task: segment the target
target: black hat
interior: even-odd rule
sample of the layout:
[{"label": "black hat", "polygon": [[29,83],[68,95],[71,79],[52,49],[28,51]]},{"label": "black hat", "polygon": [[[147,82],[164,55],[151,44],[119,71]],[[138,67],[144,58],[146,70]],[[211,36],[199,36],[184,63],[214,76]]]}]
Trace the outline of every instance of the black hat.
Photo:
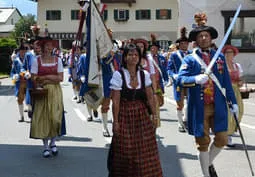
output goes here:
[{"label": "black hat", "polygon": [[180,30],[181,37],[177,39],[175,43],[179,43],[183,41],[190,42],[192,41],[190,39],[186,37],[186,33],[187,33],[186,27],[182,27]]},{"label": "black hat", "polygon": [[150,48],[153,46],[155,46],[159,48],[160,48],[160,44],[159,41],[156,40],[156,35],[152,33],[151,36],[151,43]]},{"label": "black hat", "polygon": [[23,50],[28,50],[28,47],[24,46],[24,44],[20,44],[20,45],[17,49],[18,51]]},{"label": "black hat", "polygon": [[216,29],[214,27],[208,26],[205,25],[207,21],[207,18],[205,13],[198,13],[196,14],[195,14],[194,18],[197,24],[197,25],[189,34],[189,39],[192,41],[196,41],[196,38],[199,33],[203,31],[209,32],[211,36],[212,39],[216,39],[218,37],[218,33]]}]

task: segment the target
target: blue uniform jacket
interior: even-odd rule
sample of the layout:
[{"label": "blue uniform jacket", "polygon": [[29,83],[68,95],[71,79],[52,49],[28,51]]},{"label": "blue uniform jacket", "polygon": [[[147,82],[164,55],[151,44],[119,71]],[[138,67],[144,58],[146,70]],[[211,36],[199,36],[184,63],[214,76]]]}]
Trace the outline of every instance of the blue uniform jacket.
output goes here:
[{"label": "blue uniform jacket", "polygon": [[111,89],[110,88],[110,81],[112,77],[114,71],[113,70],[111,66],[112,62],[113,64],[113,59],[110,58],[115,57],[110,54],[108,54],[107,57],[103,58],[100,60],[101,64],[102,74],[103,81],[104,97],[109,98],[110,96]]},{"label": "blue uniform jacket", "polygon": [[87,91],[89,91],[88,82],[88,72],[89,64],[86,59],[86,54],[81,54],[83,55],[80,55],[78,63],[77,71],[77,75],[79,79],[83,74],[85,77],[85,82],[81,84],[79,95],[82,96],[84,96]]},{"label": "blue uniform jacket", "polygon": [[[203,87],[199,84],[195,84],[195,76],[202,73],[201,66],[194,58],[192,55],[187,55],[183,60],[182,64],[179,71],[179,76],[177,80],[177,85],[189,87],[188,100],[188,126],[189,134],[193,135],[196,137],[202,137],[204,134],[204,124],[203,126],[204,118],[204,110]],[[214,126],[214,132],[218,132],[227,131],[228,125],[228,114],[227,105],[226,101],[229,101],[236,105],[236,99],[232,87],[224,55],[221,54],[218,58],[212,69],[212,71],[219,81],[222,88],[225,88],[226,92],[226,99],[218,88],[214,83],[214,90],[215,92],[214,97],[215,105]],[[220,66],[218,66],[219,61],[223,62],[222,66],[224,70],[220,70]],[[211,50],[210,54],[211,58],[212,58],[216,51]],[[200,51],[196,50],[197,54],[202,58]]]},{"label": "blue uniform jacket", "polygon": [[[176,101],[179,101],[181,97],[181,87],[177,92],[177,83],[175,79],[173,77],[174,74],[178,74],[179,70],[180,67],[182,62],[182,58],[179,57],[177,53],[177,51],[175,52],[173,52],[170,57],[168,61],[167,69],[168,75],[172,78],[173,82],[173,91],[174,97]],[[180,50],[178,50],[183,58],[185,57],[184,52]],[[192,51],[188,51],[188,54],[192,53],[190,52]]]},{"label": "blue uniform jacket", "polygon": [[[22,60],[20,59],[19,54],[18,54],[16,58],[13,61],[10,75],[11,77],[11,78],[16,74],[18,74],[18,78],[15,83],[15,96],[17,97],[19,92],[20,84],[20,74],[21,72],[25,72],[27,70],[24,68],[24,64]],[[27,86],[25,100],[26,104],[30,104],[31,102],[29,93],[29,89]]]},{"label": "blue uniform jacket", "polygon": [[[166,84],[169,80],[167,72],[167,62],[164,56],[160,55],[158,55],[157,60],[158,58],[159,67],[161,71],[162,75],[160,79],[160,86],[164,94],[164,82],[166,82]],[[155,69],[156,70],[157,70],[156,66]]]},{"label": "blue uniform jacket", "polygon": [[[30,72],[31,74],[31,69],[32,63],[35,58],[35,56],[30,52],[26,52],[24,58],[24,66],[23,64],[24,70],[25,70]],[[31,99],[29,89],[33,87],[32,82],[31,78],[30,80],[29,78],[27,81],[26,97],[25,100],[26,98],[26,104],[31,104]]]},{"label": "blue uniform jacket", "polygon": [[68,63],[68,74],[70,74],[72,78],[69,80],[67,81],[72,82],[72,79],[77,79],[81,78],[77,75],[77,76],[73,75],[73,71],[72,73],[73,69],[76,73],[77,74],[78,72],[79,65],[79,61],[80,57],[78,55],[74,56],[78,58],[78,60],[75,60],[74,58],[73,62],[73,66],[71,68],[71,61],[69,58]]}]

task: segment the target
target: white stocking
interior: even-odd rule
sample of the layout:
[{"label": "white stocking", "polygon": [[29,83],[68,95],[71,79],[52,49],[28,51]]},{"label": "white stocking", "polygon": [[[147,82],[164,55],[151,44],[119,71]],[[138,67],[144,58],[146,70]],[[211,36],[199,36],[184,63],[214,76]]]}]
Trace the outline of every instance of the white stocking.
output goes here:
[{"label": "white stocking", "polygon": [[214,145],[213,143],[210,147],[209,156],[209,165],[212,165],[213,161],[215,158],[220,152],[222,148],[219,148]]},{"label": "white stocking", "polygon": [[203,177],[209,177],[209,153],[208,151],[204,152],[200,151],[198,153],[198,158],[201,166],[202,174],[203,172]]},{"label": "white stocking", "polygon": [[103,130],[106,131],[108,130],[107,125],[108,118],[107,113],[102,113],[102,120],[103,126]]}]

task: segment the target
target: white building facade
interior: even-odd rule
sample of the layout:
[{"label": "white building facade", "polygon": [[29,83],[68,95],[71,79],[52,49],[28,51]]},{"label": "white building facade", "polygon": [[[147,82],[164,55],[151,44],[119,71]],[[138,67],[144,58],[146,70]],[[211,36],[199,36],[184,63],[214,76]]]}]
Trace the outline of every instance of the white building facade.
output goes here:
[{"label": "white building facade", "polygon": [[255,19],[255,0],[178,0],[179,10],[178,26],[182,26],[185,25],[190,32],[194,23],[193,15],[197,12],[206,12],[208,19],[207,25],[214,26],[218,31],[219,35],[215,43],[219,46],[229,25],[230,25],[231,20],[234,15],[237,8],[241,4],[242,8],[234,28],[231,34],[227,43],[235,46],[239,48],[239,53],[236,57],[236,61],[241,64],[243,68],[246,81],[250,81],[255,82]]},{"label": "white building facade", "polygon": [[11,8],[0,8],[0,37],[9,37],[10,33],[14,30],[15,26],[15,24],[19,21],[22,16],[18,9],[17,8],[13,8],[9,7]]},{"label": "white building facade", "polygon": [[[243,67],[245,76],[252,78],[255,76],[255,63],[254,59],[255,47],[255,0],[162,0],[158,1],[152,0],[101,0],[101,2],[107,4],[103,17],[107,27],[112,29],[113,33],[113,38],[123,40],[133,38],[142,38],[150,40],[150,34],[155,33],[163,48],[167,48],[170,43],[175,41],[179,36],[179,29],[183,26],[187,27],[188,31],[192,30],[194,22],[193,15],[198,12],[206,12],[208,19],[208,25],[212,25],[218,30],[219,36],[215,41],[218,46],[220,44],[228,27],[237,7],[242,3],[242,8],[239,17],[231,35],[227,43],[237,46],[240,52],[236,59]],[[38,0],[38,24],[43,28],[44,24],[48,25],[49,32],[53,38],[59,39],[61,48],[70,48],[71,42],[75,39],[78,28],[78,13],[79,7],[76,0]],[[85,26],[84,28],[84,34],[85,36]]]}]

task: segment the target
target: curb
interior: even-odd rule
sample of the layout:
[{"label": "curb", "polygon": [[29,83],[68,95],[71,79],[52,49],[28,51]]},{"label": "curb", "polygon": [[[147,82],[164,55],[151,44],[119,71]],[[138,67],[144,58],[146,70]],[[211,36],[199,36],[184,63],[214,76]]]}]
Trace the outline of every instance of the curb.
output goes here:
[{"label": "curb", "polygon": [[0,75],[0,79],[10,78],[8,77],[10,76],[3,76],[1,77]]}]

